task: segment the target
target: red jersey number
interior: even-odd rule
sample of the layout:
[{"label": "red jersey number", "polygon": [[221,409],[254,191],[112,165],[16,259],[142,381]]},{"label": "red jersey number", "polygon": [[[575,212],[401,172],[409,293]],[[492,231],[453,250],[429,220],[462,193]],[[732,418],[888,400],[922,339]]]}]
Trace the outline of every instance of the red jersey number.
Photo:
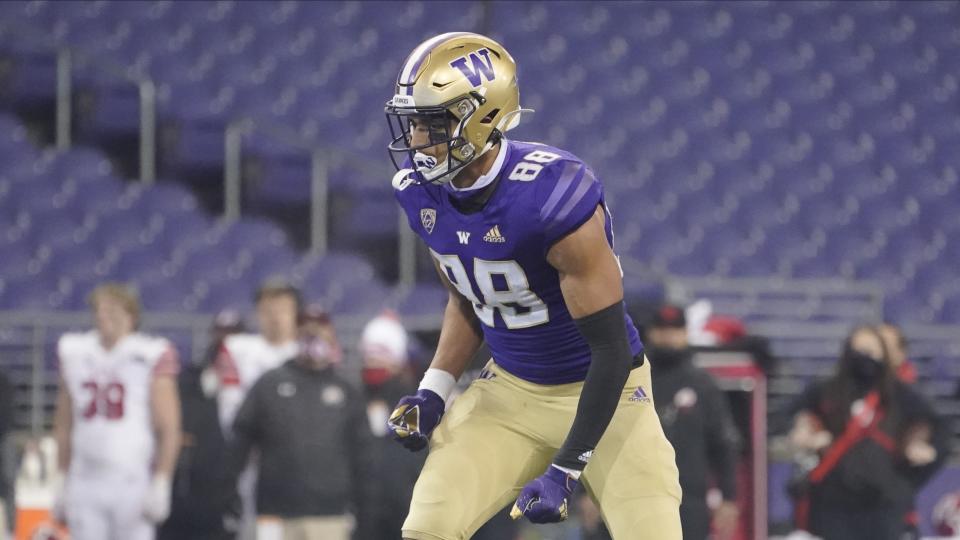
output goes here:
[{"label": "red jersey number", "polygon": [[124,414],[124,403],[125,389],[122,383],[112,382],[102,386],[94,381],[85,381],[82,386],[89,393],[89,400],[83,410],[82,416],[86,419],[91,419],[99,415],[109,420],[121,419]]}]

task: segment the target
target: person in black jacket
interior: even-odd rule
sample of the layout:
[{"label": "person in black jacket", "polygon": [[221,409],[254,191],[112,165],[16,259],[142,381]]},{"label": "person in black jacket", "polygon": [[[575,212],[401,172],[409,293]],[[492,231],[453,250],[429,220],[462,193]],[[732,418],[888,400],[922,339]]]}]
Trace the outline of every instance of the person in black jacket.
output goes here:
[{"label": "person in black jacket", "polygon": [[210,331],[210,342],[199,362],[182,370],[178,380],[182,418],[182,446],[173,480],[171,514],[158,531],[158,540],[230,540],[237,537],[240,512],[235,480],[223,459],[228,444],[220,427],[216,391],[217,378],[213,364],[225,336],[244,331],[241,315],[231,310],[225,310],[216,315]]},{"label": "person in black jacket", "polygon": [[280,537],[284,540],[349,540],[354,533],[359,538],[371,538],[363,530],[367,523],[366,510],[368,500],[371,437],[362,395],[337,373],[332,365],[335,349],[327,331],[320,331],[311,325],[311,330],[301,335],[299,355],[265,374],[253,386],[238,412],[234,425],[234,438],[230,441],[229,462],[238,475],[253,450],[259,452],[259,469],[256,491],[256,504],[258,511],[258,536]]},{"label": "person in black jacket", "polygon": [[915,493],[939,469],[949,452],[949,432],[928,401],[898,379],[889,362],[882,337],[875,327],[863,326],[855,329],[846,340],[835,375],[826,381],[812,384],[798,400],[790,442],[800,451],[810,454],[813,466],[793,488],[797,503],[797,525],[827,540],[899,540],[913,537],[903,518],[912,505]]},{"label": "person in black jacket", "polygon": [[363,331],[359,346],[363,364],[361,375],[365,391],[367,418],[374,437],[372,466],[369,481],[375,481],[379,486],[373,493],[368,514],[370,537],[357,540],[395,540],[399,538],[402,525],[409,507],[413,489],[426,457],[423,453],[412,453],[393,442],[387,427],[387,421],[394,404],[403,396],[416,391],[416,382],[409,368],[408,359],[408,334],[396,315],[390,312],[385,312],[368,322]]},{"label": "person in black jacket", "polygon": [[[734,534],[740,516],[736,502],[736,462],[738,454],[739,436],[733,423],[728,402],[710,374],[692,364],[684,313],[678,306],[666,305],[656,311],[647,334],[646,352],[651,363],[654,400],[665,434],[675,449],[683,496],[680,512],[685,540],[704,540],[710,535],[711,521],[716,530],[714,538],[727,539]],[[724,501],[712,513],[707,503],[707,493],[711,480],[717,484]]]},{"label": "person in black jacket", "polygon": [[14,508],[13,482],[12,475],[8,474],[12,464],[4,463],[4,456],[8,454],[6,450],[7,436],[12,429],[13,417],[13,388],[6,376],[0,371],[0,539],[13,532]]}]

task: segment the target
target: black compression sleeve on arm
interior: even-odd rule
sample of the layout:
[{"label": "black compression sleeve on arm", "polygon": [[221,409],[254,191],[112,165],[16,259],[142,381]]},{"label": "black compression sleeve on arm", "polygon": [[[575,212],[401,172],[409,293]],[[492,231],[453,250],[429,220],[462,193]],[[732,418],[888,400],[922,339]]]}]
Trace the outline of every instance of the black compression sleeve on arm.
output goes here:
[{"label": "black compression sleeve on arm", "polygon": [[632,357],[626,330],[624,302],[620,301],[598,312],[574,321],[590,347],[592,359],[582,390],[573,424],[566,440],[554,460],[555,465],[581,471],[586,465],[591,451],[596,447],[614,414],[632,366]]}]

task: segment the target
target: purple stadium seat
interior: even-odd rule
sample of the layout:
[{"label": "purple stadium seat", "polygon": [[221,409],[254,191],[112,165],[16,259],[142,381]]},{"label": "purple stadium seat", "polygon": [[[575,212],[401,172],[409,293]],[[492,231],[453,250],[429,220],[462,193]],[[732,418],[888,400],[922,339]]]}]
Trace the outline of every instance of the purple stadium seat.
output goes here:
[{"label": "purple stadium seat", "polygon": [[25,310],[49,310],[58,308],[63,299],[51,282],[38,275],[32,275],[15,278],[8,278],[3,281],[3,288],[0,294],[0,310],[18,309]]},{"label": "purple stadium seat", "polygon": [[75,193],[75,189],[65,188],[58,183],[45,181],[40,178],[13,183],[10,186],[9,196],[11,205],[17,208],[44,213],[61,212],[69,205]]},{"label": "purple stadium seat", "polygon": [[667,268],[670,273],[674,275],[690,277],[701,277],[710,275],[716,273],[716,261],[703,255],[695,249],[691,252],[671,259],[667,262]]},{"label": "purple stadium seat", "polygon": [[840,276],[840,265],[838,261],[816,257],[811,257],[795,261],[791,266],[790,271],[790,275],[795,278],[804,279],[833,278]]},{"label": "purple stadium seat", "polygon": [[298,272],[306,289],[311,289],[324,294],[332,287],[339,287],[345,284],[362,283],[375,279],[374,269],[366,259],[358,255],[333,252],[322,258],[317,258],[309,255],[302,260],[298,268]]},{"label": "purple stadium seat", "polygon": [[218,238],[211,229],[211,221],[206,215],[199,213],[187,213],[165,220],[159,240],[166,249],[173,250],[178,249],[186,251],[191,251],[195,249],[207,249],[216,244]]},{"label": "purple stadium seat", "polygon": [[[940,317],[945,323],[954,324],[960,324],[960,295],[955,295],[946,299],[940,310]],[[951,360],[955,363],[955,358]]]},{"label": "purple stadium seat", "polygon": [[731,257],[727,259],[727,275],[734,277],[739,277],[743,278],[752,277],[767,277],[777,275],[779,271],[777,260],[771,257],[763,257],[759,256],[749,257],[742,256],[740,257]]},{"label": "purple stadium seat", "polygon": [[144,190],[141,195],[138,208],[150,214],[159,215],[167,219],[175,219],[183,214],[194,213],[200,210],[196,198],[190,190],[174,180],[162,180]]},{"label": "purple stadium seat", "polygon": [[56,275],[65,276],[82,283],[88,283],[106,278],[108,267],[105,263],[104,254],[97,246],[91,243],[87,243],[66,247],[62,247],[52,252],[51,259],[48,264],[48,271]]},{"label": "purple stadium seat", "polygon": [[[381,4],[308,2],[80,3],[0,2],[0,19],[47,35],[56,44],[84,48],[134,74],[150,74],[158,85],[161,171],[219,180],[225,123],[241,114],[269,119],[327,146],[366,157],[376,154],[387,138],[380,105],[391,92],[365,84],[370,80],[392,80],[405,54],[424,38],[450,28],[477,28],[486,16],[518,60],[525,105],[542,110],[516,137],[558,144],[587,159],[602,177],[615,215],[620,251],[690,274],[713,269],[733,275],[764,275],[790,267],[805,275],[851,272],[895,288],[915,267],[921,280],[928,266],[946,266],[960,257],[949,240],[960,234],[956,200],[960,162],[960,32],[958,3],[821,2],[622,5],[610,2],[548,6],[540,3],[407,3],[385,10]],[[294,262],[283,231],[272,224],[213,226],[191,195],[164,182],[153,189],[129,188],[115,180],[109,162],[99,150],[36,151],[18,118],[0,114],[0,246],[31,240],[49,251],[48,272],[74,258],[96,266],[75,253],[91,245],[99,258],[108,246],[118,253],[141,247],[196,258],[197,270],[181,267],[191,288],[195,277],[244,280],[281,270]],[[331,164],[331,198],[347,217],[335,219],[333,245],[358,246],[357,239],[387,239],[396,232],[395,207],[383,177],[345,164]],[[140,109],[135,87],[85,66],[78,58],[74,82],[80,94],[75,126],[78,138],[109,147],[117,136],[135,136]],[[260,175],[246,175],[246,206],[269,210],[309,200],[309,158],[255,135],[245,140],[244,155],[260,167]],[[10,61],[0,100],[12,106],[52,104],[55,67],[53,52],[0,32],[0,49]],[[337,257],[321,262],[302,260],[294,268],[316,292],[335,300],[358,273],[336,263]],[[758,248],[733,256],[740,232],[765,236]],[[208,310],[232,293],[211,290],[188,298]],[[936,310],[895,300],[891,304],[933,322]],[[139,212],[145,219],[99,219],[118,210]],[[879,252],[851,253],[865,240],[883,243]],[[208,253],[221,268],[215,272],[197,253]],[[375,279],[365,260],[359,274]],[[186,293],[170,301],[170,307],[184,304]]]},{"label": "purple stadium seat", "polygon": [[87,182],[77,188],[71,208],[75,216],[79,218],[110,212],[116,210],[124,192],[124,187],[120,180],[110,177]]},{"label": "purple stadium seat", "polygon": [[91,148],[77,147],[64,152],[55,154],[51,164],[51,175],[60,180],[71,178],[83,182],[94,179],[98,179],[111,177],[113,168],[108,158],[99,150]]},{"label": "purple stadium seat", "polygon": [[286,281],[291,281],[294,268],[298,261],[298,256],[289,248],[285,246],[264,247],[254,253],[253,252],[250,271],[251,277],[257,284],[270,279],[282,279]]},{"label": "purple stadium seat", "polygon": [[331,311],[338,314],[361,316],[372,316],[379,312],[385,307],[391,307],[391,289],[377,281],[372,281],[365,283],[359,283],[343,287],[336,291],[331,307]]},{"label": "purple stadium seat", "polygon": [[44,245],[55,250],[64,247],[68,247],[82,243],[86,240],[85,233],[81,224],[66,215],[56,212],[52,212],[44,214],[35,213],[31,231],[31,236],[36,245]]},{"label": "purple stadium seat", "polygon": [[169,261],[168,257],[162,252],[150,247],[133,249],[124,252],[120,255],[112,272],[113,277],[122,281],[149,283],[163,281],[168,275],[164,267]]},{"label": "purple stadium seat", "polygon": [[237,252],[244,250],[256,251],[262,247],[285,246],[287,242],[286,234],[282,229],[268,220],[257,218],[245,218],[230,225],[225,231],[220,242],[225,248]]},{"label": "purple stadium seat", "polygon": [[154,284],[146,285],[139,287],[140,298],[145,310],[151,311],[168,312],[179,312],[192,311],[191,306],[187,301],[189,294],[189,289],[179,287],[176,280],[163,282]]},{"label": "purple stadium seat", "polygon": [[252,283],[244,280],[237,280],[212,284],[201,304],[201,310],[210,313],[215,313],[225,309],[233,309],[243,314],[253,310],[253,292],[256,286]]},{"label": "purple stadium seat", "polygon": [[210,284],[238,277],[235,265],[235,254],[218,249],[196,251],[187,255],[180,266],[176,281],[180,282],[186,287],[190,287],[199,282]]},{"label": "purple stadium seat", "polygon": [[397,311],[403,317],[430,316],[439,316],[443,313],[449,297],[448,291],[440,285],[420,284],[407,291],[399,300],[397,304]]},{"label": "purple stadium seat", "polygon": [[0,278],[9,279],[17,279],[38,274],[40,265],[36,260],[35,245],[31,242],[23,241],[18,243],[8,245],[4,247],[4,256],[0,258]]}]

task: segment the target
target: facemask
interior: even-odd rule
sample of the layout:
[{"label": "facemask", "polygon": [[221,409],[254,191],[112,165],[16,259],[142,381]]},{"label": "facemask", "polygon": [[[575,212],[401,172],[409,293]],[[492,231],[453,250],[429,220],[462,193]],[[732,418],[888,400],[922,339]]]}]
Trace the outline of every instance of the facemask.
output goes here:
[{"label": "facemask", "polygon": [[850,350],[846,352],[846,357],[845,361],[849,363],[853,377],[862,382],[872,382],[881,376],[883,369],[882,361],[878,361],[870,355],[857,350]]}]

